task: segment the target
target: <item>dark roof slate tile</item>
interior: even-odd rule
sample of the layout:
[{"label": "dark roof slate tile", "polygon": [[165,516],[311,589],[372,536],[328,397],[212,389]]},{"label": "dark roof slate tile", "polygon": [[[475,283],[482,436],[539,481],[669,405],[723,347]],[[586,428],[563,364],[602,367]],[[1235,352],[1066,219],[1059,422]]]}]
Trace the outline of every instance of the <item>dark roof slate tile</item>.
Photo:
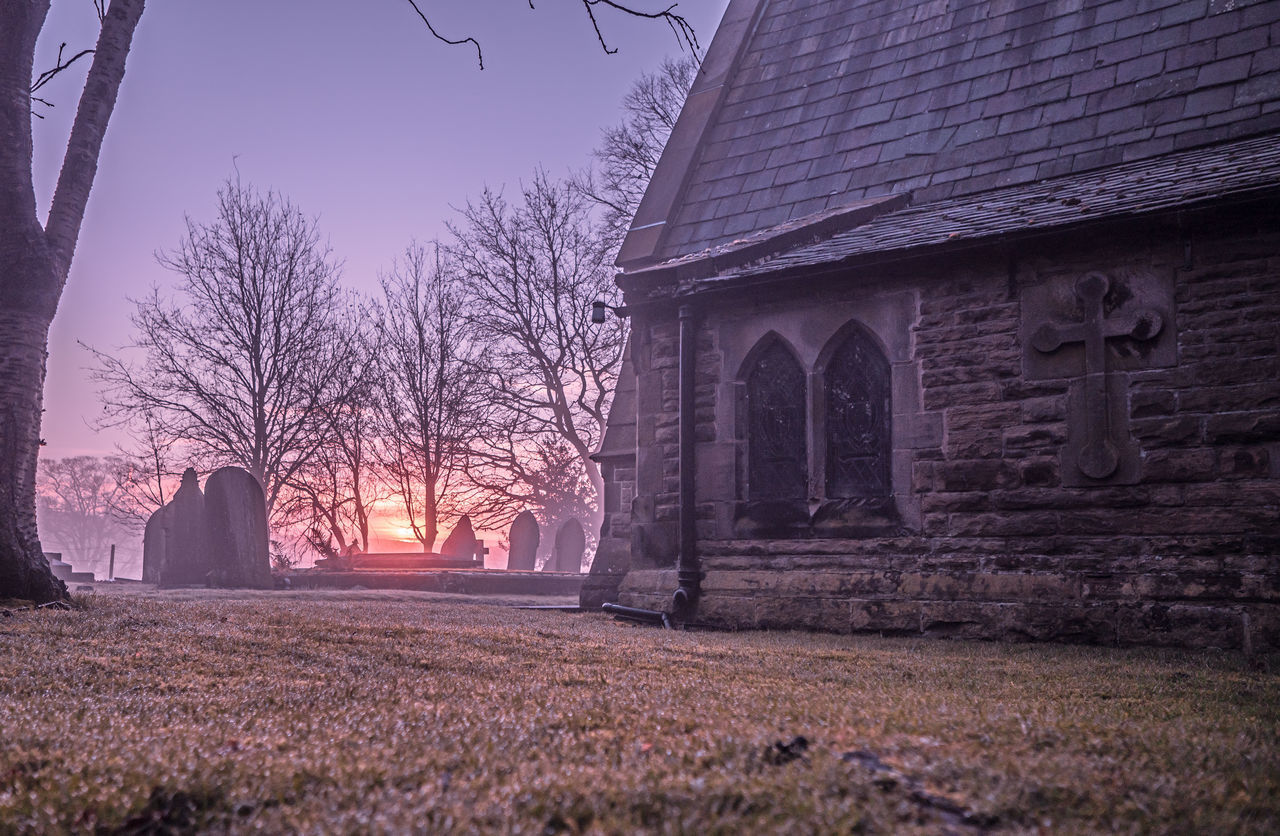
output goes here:
[{"label": "dark roof slate tile", "polygon": [[763,5],[755,31],[749,31],[717,112],[713,114],[689,169],[658,172],[657,177],[685,178],[683,195],[671,211],[657,257],[668,258],[714,246],[756,224],[797,218],[817,205],[829,209],[870,196],[911,190],[919,203],[1066,175],[1274,130],[1280,101],[1280,3],[1239,0],[1115,0],[1101,5],[1017,0],[757,0]]}]

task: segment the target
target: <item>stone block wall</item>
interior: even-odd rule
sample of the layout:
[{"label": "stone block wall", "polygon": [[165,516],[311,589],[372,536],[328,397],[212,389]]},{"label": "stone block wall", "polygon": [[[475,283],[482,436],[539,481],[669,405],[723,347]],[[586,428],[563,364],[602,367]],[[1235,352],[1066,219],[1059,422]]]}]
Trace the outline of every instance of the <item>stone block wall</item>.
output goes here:
[{"label": "stone block wall", "polygon": [[[697,619],[721,626],[1234,647],[1280,647],[1280,232],[1272,210],[1182,219],[1181,226],[1149,224],[870,269],[719,297],[704,305],[698,345],[698,552],[705,575]],[[802,363],[847,319],[859,319],[885,346],[893,371],[894,522],[870,536],[825,539],[806,532],[770,539],[741,537],[742,443],[735,407],[738,366],[755,341],[772,329],[792,342]],[[675,318],[653,313],[637,320],[638,443],[631,563],[619,600],[634,606],[664,609],[675,586],[677,460],[678,344]],[[1099,320],[1115,334],[1104,339],[1105,369],[1088,371],[1085,345],[1068,340],[1046,352],[1033,335],[1048,324],[1073,338],[1091,273],[1106,279]],[[1091,466],[1080,453],[1106,436],[1114,468]]]},{"label": "stone block wall", "polygon": [[617,601],[619,586],[631,563],[631,508],[635,493],[635,453],[628,456],[598,457],[604,484],[604,514],[598,542],[589,573],[582,585],[579,606],[596,611],[604,603]]}]

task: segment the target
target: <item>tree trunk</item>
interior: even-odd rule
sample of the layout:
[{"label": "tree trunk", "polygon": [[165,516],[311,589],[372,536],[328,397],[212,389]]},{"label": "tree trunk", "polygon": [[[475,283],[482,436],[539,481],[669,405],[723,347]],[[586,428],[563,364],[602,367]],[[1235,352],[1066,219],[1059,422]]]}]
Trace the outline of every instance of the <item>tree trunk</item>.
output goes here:
[{"label": "tree trunk", "polygon": [[38,540],[36,525],[35,484],[48,326],[48,321],[41,315],[0,310],[0,597],[26,599],[42,603],[66,597],[66,587],[53,576]]},{"label": "tree trunk", "polygon": [[133,33],[143,10],[144,0],[113,0],[108,8],[68,142],[68,147],[45,227],[38,222],[32,177],[31,86],[35,45],[49,9],[49,0],[0,0],[0,598],[13,597],[45,602],[66,596],[66,587],[53,576],[40,548],[35,520],[35,474],[40,442],[40,425],[48,332],[67,276],[109,118],[114,107]]},{"label": "tree trunk", "polygon": [[45,602],[65,596],[65,587],[53,576],[38,541],[35,513],[35,479],[48,327],[54,310],[41,300],[40,289],[56,284],[44,234],[36,219],[35,198],[31,183],[31,109],[32,54],[50,4],[5,2],[0,5],[0,598],[18,598]]},{"label": "tree trunk", "polygon": [[[599,464],[588,457],[581,457],[583,462],[592,491],[594,501],[593,505],[594,511],[584,527],[594,537],[599,537],[601,532],[605,516],[605,491],[603,475]],[[589,554],[589,560],[594,561],[594,554]]]}]

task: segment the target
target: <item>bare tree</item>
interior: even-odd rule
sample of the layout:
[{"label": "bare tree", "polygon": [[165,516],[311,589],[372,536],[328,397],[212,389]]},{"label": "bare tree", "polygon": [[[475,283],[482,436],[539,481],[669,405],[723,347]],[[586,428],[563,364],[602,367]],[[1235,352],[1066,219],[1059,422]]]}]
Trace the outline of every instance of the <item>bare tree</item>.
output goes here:
[{"label": "bare tree", "polygon": [[218,220],[204,226],[188,219],[186,235],[176,250],[160,256],[160,262],[181,275],[180,302],[163,298],[157,290],[139,303],[133,321],[139,337],[133,348],[146,356],[141,365],[95,350],[107,413],[125,418],[141,412],[151,417],[158,436],[182,441],[185,450],[203,470],[232,463],[248,469],[264,486],[269,515],[276,509],[286,489],[326,441],[327,416],[349,401],[358,387],[359,347],[350,300],[338,287],[339,268],[319,236],[314,220],[274,193],[262,194],[231,179],[218,193]]},{"label": "bare tree", "polygon": [[610,241],[592,224],[591,205],[581,192],[540,172],[522,189],[520,204],[511,207],[500,194],[487,190],[477,202],[466,204],[462,223],[451,228],[455,240],[451,248],[465,281],[469,324],[474,338],[484,348],[481,358],[486,402],[491,405],[484,455],[489,467],[474,467],[475,479],[490,489],[512,484],[511,474],[523,472],[520,462],[553,439],[571,449],[575,466],[589,484],[593,517],[597,517],[602,484],[599,466],[589,458],[601,440],[624,344],[625,330],[616,320],[603,327],[591,326],[589,312],[593,300],[614,300],[618,291],[612,280]]},{"label": "bare tree", "polygon": [[602,209],[602,221],[615,248],[621,245],[700,67],[696,53],[674,59],[666,58],[656,71],[643,74],[634,83],[622,101],[623,121],[602,131],[601,143],[594,151],[595,167],[575,177],[574,183]]},{"label": "bare tree", "polygon": [[[123,78],[133,36],[144,9],[144,0],[111,0],[108,7],[95,0],[101,28],[71,131],[63,165],[45,222],[39,220],[33,180],[32,91],[45,77],[34,73],[34,50],[46,22],[51,0],[0,0],[0,595],[47,601],[66,596],[65,586],[55,579],[41,553],[35,513],[35,487],[48,331],[64,287],[97,168],[101,147]],[[644,12],[607,0],[582,0],[599,34],[593,7],[601,3],[621,13],[663,19],[692,49],[698,45],[686,21],[669,7],[661,12]],[[58,59],[63,70],[71,64]]]},{"label": "bare tree", "polygon": [[110,546],[123,532],[111,513],[114,497],[120,488],[113,462],[96,456],[76,456],[66,458],[41,461],[39,469],[38,494],[38,510],[41,525],[50,544],[65,554],[69,562],[105,577],[107,573]]},{"label": "bare tree", "polygon": [[311,457],[289,480],[284,517],[304,525],[303,539],[314,550],[326,557],[369,550],[371,518],[377,503],[389,496],[377,464],[378,405],[381,400],[380,354],[381,346],[372,324],[376,312],[361,305],[359,317],[346,323],[357,339],[348,395],[323,413],[319,427],[320,443]]},{"label": "bare tree", "polygon": [[479,430],[481,390],[476,370],[476,346],[468,335],[462,295],[452,266],[435,244],[428,248],[414,242],[381,280],[383,295],[380,323],[383,397],[383,468],[401,501],[413,535],[429,553],[437,539],[442,521],[473,510],[474,489],[464,476]]}]

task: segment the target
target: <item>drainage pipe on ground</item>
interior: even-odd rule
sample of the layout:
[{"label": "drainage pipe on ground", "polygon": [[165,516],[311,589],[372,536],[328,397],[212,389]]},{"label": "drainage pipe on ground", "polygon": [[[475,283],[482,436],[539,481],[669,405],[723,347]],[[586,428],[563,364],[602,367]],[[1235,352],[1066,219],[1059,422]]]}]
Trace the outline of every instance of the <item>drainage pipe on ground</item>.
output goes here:
[{"label": "drainage pipe on ground", "polygon": [[616,603],[604,603],[601,609],[605,612],[630,621],[660,625],[668,629],[672,627],[669,616],[664,612],[624,606]]}]

